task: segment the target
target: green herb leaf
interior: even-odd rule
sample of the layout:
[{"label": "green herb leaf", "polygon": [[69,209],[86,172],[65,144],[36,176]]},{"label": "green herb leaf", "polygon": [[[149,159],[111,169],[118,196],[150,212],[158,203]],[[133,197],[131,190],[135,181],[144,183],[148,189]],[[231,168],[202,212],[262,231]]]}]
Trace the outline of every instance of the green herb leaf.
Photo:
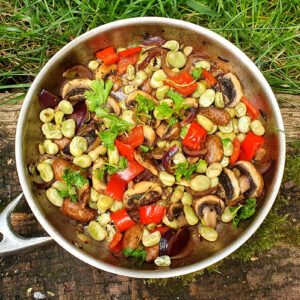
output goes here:
[{"label": "green herb leaf", "polygon": [[101,181],[104,177],[105,171],[107,171],[109,175],[111,175],[120,171],[124,171],[127,167],[128,163],[128,161],[125,157],[121,157],[121,158],[118,165],[104,162],[104,166],[100,169],[95,170],[94,173],[96,175],[97,179]]},{"label": "green herb leaf", "polygon": [[70,197],[71,201],[75,202],[76,204],[77,199],[77,195],[75,190],[73,186],[80,188],[84,185],[90,181],[80,174],[86,170],[81,170],[73,172],[72,173],[72,168],[65,168],[63,171],[63,175],[62,177],[66,183],[68,188],[68,194]]},{"label": "green herb leaf", "polygon": [[193,78],[197,81],[200,77],[203,71],[202,68],[197,68],[191,73],[193,74],[191,74]]},{"label": "green herb leaf", "polygon": [[147,152],[151,149],[149,147],[142,145],[140,145],[140,149],[144,152]]},{"label": "green herb leaf", "polygon": [[[140,94],[137,94],[136,101],[138,102],[137,113],[137,117],[139,121],[139,115],[144,115],[151,118],[151,114],[150,116],[149,114],[155,107],[154,101],[150,99],[148,99],[144,96]],[[140,112],[144,112],[144,114],[140,114]]]},{"label": "green herb leaf", "polygon": [[258,201],[254,198],[248,198],[245,205],[240,205],[236,208],[230,208],[230,212],[234,215],[233,224],[234,227],[236,228],[241,220],[249,218],[255,213],[256,205],[256,201]]},{"label": "green herb leaf", "polygon": [[61,196],[64,198],[68,197],[69,196],[69,192],[67,191],[58,190],[58,192],[60,195]]},{"label": "green herb leaf", "polygon": [[125,257],[129,257],[129,256],[137,258],[137,262],[138,260],[140,265],[145,261],[147,254],[147,252],[142,249],[123,248],[123,253]]},{"label": "green herb leaf", "polygon": [[175,116],[171,116],[173,117],[171,118],[167,127],[167,130],[176,123],[178,122],[178,120]]},{"label": "green herb leaf", "polygon": [[180,94],[176,92],[172,89],[170,89],[167,94],[170,98],[174,101],[176,108],[180,107],[182,103],[183,103],[185,99],[184,98],[180,96]]},{"label": "green herb leaf", "polygon": [[200,162],[195,163],[197,164],[189,165],[188,162],[182,162],[184,163],[180,163],[173,167],[171,168],[176,169],[176,170],[174,174],[176,177],[176,181],[180,182],[182,177],[185,177],[185,179],[190,180],[191,178],[191,176],[195,171]]},{"label": "green herb leaf", "polygon": [[86,98],[89,111],[93,112],[99,107],[100,107],[107,102],[107,99],[113,85],[113,81],[109,80],[105,83],[102,79],[100,80],[93,80],[91,84],[91,90],[85,91],[85,96]]},{"label": "green herb leaf", "polygon": [[159,118],[168,119],[171,117],[174,112],[174,110],[168,106],[169,105],[165,102],[163,102],[163,103],[157,106],[156,107],[155,109],[157,117]]},{"label": "green herb leaf", "polygon": [[228,138],[225,139],[222,139],[222,143],[224,147],[227,147],[228,143],[232,141]]},{"label": "green herb leaf", "polygon": [[108,113],[105,109],[101,108],[96,108],[96,113],[99,118],[106,118],[110,120],[111,120],[111,125],[109,129],[103,132],[100,132],[100,137],[105,146],[112,150],[114,149],[114,142],[119,133],[128,130],[131,124],[117,117],[116,115]]}]

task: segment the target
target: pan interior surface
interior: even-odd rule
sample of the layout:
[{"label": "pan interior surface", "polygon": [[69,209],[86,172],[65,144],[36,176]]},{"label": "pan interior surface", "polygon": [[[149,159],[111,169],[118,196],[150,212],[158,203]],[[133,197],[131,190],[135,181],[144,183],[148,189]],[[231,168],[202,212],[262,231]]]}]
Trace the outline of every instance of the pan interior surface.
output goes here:
[{"label": "pan interior surface", "polygon": [[[186,22],[169,19],[149,17],[124,20],[111,23],[97,28],[75,39],[56,54],[46,65],[37,77],[30,89],[23,105],[18,124],[16,143],[17,166],[21,184],[27,200],[34,213],[45,230],[65,249],[82,260],[98,268],[111,272],[127,276],[148,278],[169,277],[180,275],[196,271],[214,263],[228,255],[236,249],[250,237],[261,223],[272,206],[279,188],[283,172],[285,152],[285,143],[284,136],[278,129],[283,130],[282,120],[276,100],[270,88],[262,75],[251,61],[243,53],[230,43],[218,35],[198,26]],[[94,56],[96,51],[110,46],[123,47],[134,44],[139,44],[146,36],[160,36],[167,40],[177,40],[181,44],[193,46],[194,51],[207,54],[213,62],[226,73],[230,71],[240,79],[245,96],[251,99],[254,105],[266,113],[268,120],[266,124],[266,139],[272,146],[272,167],[264,178],[265,182],[265,199],[254,218],[245,223],[238,229],[233,230],[232,226],[223,223],[218,225],[217,230],[220,236],[216,242],[199,241],[194,253],[187,258],[181,260],[173,261],[170,267],[159,268],[154,264],[145,264],[141,267],[137,267],[132,261],[125,263],[120,261],[107,250],[107,243],[98,242],[84,243],[78,239],[75,231],[76,223],[70,220],[60,213],[59,209],[51,204],[47,199],[44,191],[37,190],[32,183],[27,166],[37,161],[37,146],[43,139],[39,117],[40,107],[38,101],[38,97],[42,87],[58,95],[59,87],[63,81],[62,74],[69,67],[78,63],[87,64]]]}]

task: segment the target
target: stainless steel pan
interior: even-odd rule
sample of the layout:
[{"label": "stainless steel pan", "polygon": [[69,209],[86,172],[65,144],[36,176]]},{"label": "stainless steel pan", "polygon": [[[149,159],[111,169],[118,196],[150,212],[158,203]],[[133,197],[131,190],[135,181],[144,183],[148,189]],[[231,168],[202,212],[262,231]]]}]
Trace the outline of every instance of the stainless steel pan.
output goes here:
[{"label": "stainless steel pan", "polygon": [[[176,276],[185,274],[205,268],[224,258],[241,246],[255,231],[260,225],[268,213],[275,199],[279,188],[283,173],[285,157],[285,138],[283,132],[283,124],[278,105],[270,87],[264,77],[249,58],[240,50],[228,41],[217,34],[199,26],[178,20],[152,17],[145,17],[119,21],[107,24],[94,29],[80,36],[61,49],[45,66],[36,78],[27,94],[19,116],[16,138],[16,158],[19,177],[23,191],[30,207],[42,226],[55,241],[73,255],[90,265],[109,272],[127,276],[143,278],[159,278]],[[27,165],[36,160],[37,144],[43,139],[40,129],[38,95],[43,87],[57,94],[62,79],[61,75],[65,69],[75,63],[86,63],[93,58],[96,51],[109,46],[121,47],[131,44],[140,42],[145,34],[178,40],[186,45],[192,45],[195,49],[209,54],[210,58],[225,70],[230,70],[238,76],[242,83],[245,95],[251,99],[257,107],[265,111],[268,118],[266,133],[267,140],[272,145],[271,149],[273,160],[272,168],[265,177],[265,200],[253,219],[237,230],[232,230],[231,225],[222,225],[219,237],[216,243],[203,242],[199,243],[194,254],[181,261],[174,261],[170,267],[160,268],[152,264],[144,264],[139,270],[132,265],[123,265],[106,250],[106,246],[100,243],[88,244],[81,244],[82,250],[75,246],[72,241],[79,242],[74,232],[72,223],[63,216],[57,208],[50,204],[44,193],[35,189],[27,170]],[[10,243],[6,243],[6,253],[11,250]],[[221,61],[218,57],[229,60],[228,63]],[[22,241],[18,242],[17,248],[22,248]],[[46,242],[47,238],[35,242]],[[14,237],[10,236],[10,241],[14,241]],[[28,247],[28,241],[23,245]]]}]

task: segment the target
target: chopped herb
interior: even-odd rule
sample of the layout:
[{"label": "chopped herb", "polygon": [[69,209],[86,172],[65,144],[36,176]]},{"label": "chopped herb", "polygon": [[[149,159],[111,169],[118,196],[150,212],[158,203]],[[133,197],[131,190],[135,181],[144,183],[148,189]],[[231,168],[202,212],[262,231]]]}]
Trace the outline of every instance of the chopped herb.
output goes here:
[{"label": "chopped herb", "polygon": [[140,249],[124,248],[123,251],[124,256],[127,257],[131,256],[136,258],[139,265],[140,265],[145,261],[147,254],[147,252],[142,249]]},{"label": "chopped herb", "polygon": [[180,94],[176,92],[172,89],[166,94],[174,101],[175,105],[174,113],[181,117],[180,112],[181,109],[184,109],[188,108],[188,104],[184,104],[182,103],[186,100],[184,98],[180,96]]},{"label": "chopped herb", "polygon": [[66,183],[68,188],[68,194],[70,197],[71,201],[75,202],[76,204],[77,199],[76,190],[75,192],[74,186],[80,188],[84,185],[89,182],[83,175],[80,174],[83,172],[85,172],[85,170],[81,170],[73,172],[72,173],[72,168],[65,168],[63,171],[63,175],[62,177]]},{"label": "chopped herb", "polygon": [[191,176],[195,171],[197,167],[200,162],[197,162],[197,163],[190,166],[188,162],[182,162],[184,163],[180,163],[173,167],[171,168],[176,169],[174,174],[176,177],[176,181],[180,182],[182,177],[182,176],[186,178],[184,179],[190,180],[191,178]]},{"label": "chopped herb", "polygon": [[157,106],[156,107],[155,109],[157,118],[168,119],[173,115],[174,111],[172,108],[170,108],[166,102],[163,102],[163,103]]},{"label": "chopped herb", "polygon": [[151,149],[149,147],[142,145],[140,145],[140,149],[144,152],[147,152]]},{"label": "chopped herb", "polygon": [[171,118],[167,127],[167,130],[176,123],[178,122],[178,120],[175,116],[171,116],[173,117]]},{"label": "chopped herb", "polygon": [[180,136],[183,140],[184,139],[188,132],[189,128],[190,127],[185,126],[181,128]]},{"label": "chopped herb", "polygon": [[203,71],[202,68],[196,68],[191,74],[193,78],[197,81],[200,77]]},{"label": "chopped herb", "polygon": [[59,193],[61,197],[65,198],[69,196],[69,192],[67,191],[58,190],[58,194]]},{"label": "chopped herb", "polygon": [[[137,94],[136,101],[138,102],[137,111],[137,119],[140,121],[139,117],[141,116],[145,116],[149,118],[151,118],[151,116],[149,113],[154,109],[155,105],[153,100],[149,99],[148,99],[144,96],[140,94]],[[142,113],[139,112],[144,112]]]},{"label": "chopped herb", "polygon": [[91,84],[91,90],[85,91],[85,95],[87,102],[89,111],[93,112],[99,107],[100,107],[107,102],[107,99],[113,85],[113,81],[109,80],[105,83],[102,79],[100,80],[93,80]]},{"label": "chopped herb", "polygon": [[111,124],[109,129],[103,132],[100,132],[100,137],[105,146],[106,146],[111,150],[115,149],[114,148],[114,142],[119,133],[128,130],[131,124],[117,117],[116,115],[108,113],[105,109],[101,108],[96,108],[96,113],[99,118],[106,118],[110,120]]},{"label": "chopped herb", "polygon": [[98,180],[102,180],[106,170],[110,176],[111,175],[120,171],[124,171],[127,167],[128,163],[128,160],[124,157],[122,157],[119,162],[119,165],[111,164],[113,163],[108,163],[104,162],[104,166],[100,169],[95,170],[94,173],[96,176]]},{"label": "chopped herb", "polygon": [[234,208],[230,208],[230,212],[234,215],[233,222],[233,226],[236,228],[241,220],[246,219],[252,216],[255,212],[256,206],[256,201],[258,201],[254,198],[250,198],[246,200],[246,204],[244,205],[239,205],[238,207]]},{"label": "chopped herb", "polygon": [[227,147],[228,143],[232,141],[228,138],[225,139],[222,139],[222,143],[224,147]]}]

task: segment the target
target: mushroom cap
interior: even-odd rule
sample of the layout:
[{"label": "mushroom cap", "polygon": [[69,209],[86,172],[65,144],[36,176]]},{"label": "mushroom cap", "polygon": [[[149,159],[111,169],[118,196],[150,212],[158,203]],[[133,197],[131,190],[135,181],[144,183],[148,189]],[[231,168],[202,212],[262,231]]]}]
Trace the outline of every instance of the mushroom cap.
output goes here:
[{"label": "mushroom cap", "polygon": [[215,195],[206,195],[206,196],[199,198],[194,199],[192,204],[195,212],[198,217],[203,219],[205,226],[209,226],[210,227],[215,228],[217,218],[221,215],[224,210],[225,206],[224,203],[221,198]]},{"label": "mushroom cap", "polygon": [[86,66],[82,64],[77,64],[70,68],[65,71],[62,75],[64,77],[69,79],[73,79],[78,77],[81,78],[87,78],[92,80],[93,78],[93,72]]},{"label": "mushroom cap", "polygon": [[121,109],[118,103],[112,96],[108,96],[107,103],[108,106],[111,107],[116,115],[119,116],[121,112]]},{"label": "mushroom cap", "polygon": [[158,171],[157,169],[149,158],[145,157],[143,157],[141,153],[138,150],[134,150],[134,159],[141,165],[145,168],[151,171],[154,175],[158,176]]},{"label": "mushroom cap", "polygon": [[219,177],[219,183],[222,187],[225,193],[226,206],[227,205],[235,205],[240,199],[239,194],[240,196],[240,189],[237,178],[236,177],[234,173],[234,172],[227,168],[223,168],[223,169]]},{"label": "mushroom cap", "polygon": [[60,92],[62,98],[66,100],[73,101],[81,100],[85,100],[85,92],[86,90],[90,90],[92,81],[90,79],[86,78],[77,78],[75,79],[66,81],[62,84]]},{"label": "mushroom cap", "polygon": [[155,132],[152,127],[151,127],[147,125],[143,125],[144,142],[143,144],[148,147],[153,147],[156,141],[156,136]]},{"label": "mushroom cap", "polygon": [[228,73],[222,77],[220,81],[221,87],[223,93],[226,106],[230,107],[234,107],[235,106],[239,103],[241,98],[243,95],[242,89],[239,81],[236,76],[231,73]]},{"label": "mushroom cap", "polygon": [[172,221],[176,218],[183,213],[183,209],[184,205],[180,202],[176,203],[172,203],[168,208],[166,212],[166,217],[167,215],[168,220]]},{"label": "mushroom cap", "polygon": [[110,75],[116,74],[117,70],[117,66],[116,64],[112,64],[107,66],[103,63],[101,63],[98,67],[95,72],[95,79],[98,80],[103,79],[109,76]]},{"label": "mushroom cap", "polygon": [[199,110],[200,114],[201,114],[210,119],[214,124],[222,126],[226,126],[229,122],[231,118],[229,113],[223,108],[215,107],[216,106],[211,106],[209,107],[200,107]]},{"label": "mushroom cap", "polygon": [[240,170],[241,172],[247,176],[250,182],[250,189],[244,193],[244,197],[250,198],[254,197],[254,198],[258,197],[262,194],[264,186],[264,182],[263,178],[261,174],[251,162],[245,161],[237,161],[232,167],[232,168],[236,168]]},{"label": "mushroom cap", "polygon": [[104,194],[107,187],[106,182],[105,184],[104,180],[100,180],[97,178],[97,174],[93,171],[95,171],[102,168],[104,164],[104,160],[101,158],[100,158],[96,160],[93,165],[92,180],[92,185],[93,189],[97,191],[99,193]]},{"label": "mushroom cap", "polygon": [[180,136],[181,127],[179,122],[175,123],[175,124],[168,128],[168,124],[166,122],[162,122],[158,127],[156,130],[156,134],[158,135],[161,140],[165,140],[170,141],[178,138],[179,134]]},{"label": "mushroom cap", "polygon": [[155,104],[158,104],[158,101],[151,95],[145,92],[140,90],[136,90],[129,94],[125,102],[126,106],[127,107],[131,109],[135,106],[136,102],[137,95],[139,94],[147,98],[148,99],[153,100]]},{"label": "mushroom cap", "polygon": [[125,191],[123,197],[123,203],[126,209],[130,210],[135,209],[141,206],[153,203],[159,199],[162,193],[162,188],[156,183],[151,182],[147,181],[141,181],[136,184]]}]

